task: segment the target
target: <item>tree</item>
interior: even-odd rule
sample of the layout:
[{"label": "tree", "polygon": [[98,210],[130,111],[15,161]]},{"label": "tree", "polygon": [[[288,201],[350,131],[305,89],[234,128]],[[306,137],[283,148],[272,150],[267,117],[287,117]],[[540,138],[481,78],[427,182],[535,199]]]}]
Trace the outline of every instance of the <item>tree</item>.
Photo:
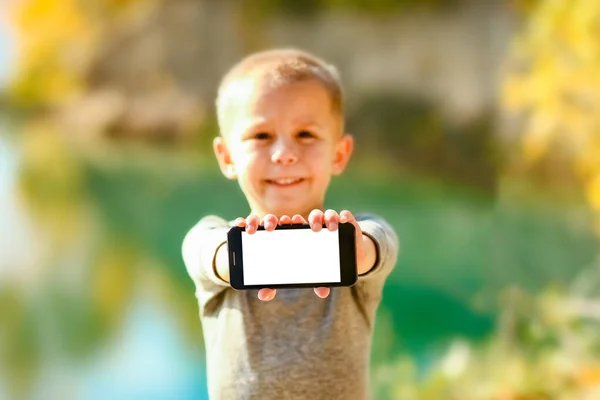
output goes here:
[{"label": "tree", "polygon": [[521,112],[525,117],[525,127],[523,137],[524,160],[530,165],[554,153],[560,153],[568,159],[574,171],[584,184],[587,198],[597,217],[595,227],[600,235],[600,2],[596,0],[543,0],[534,6],[524,32],[516,41],[512,66],[504,86],[504,100],[509,110]]}]

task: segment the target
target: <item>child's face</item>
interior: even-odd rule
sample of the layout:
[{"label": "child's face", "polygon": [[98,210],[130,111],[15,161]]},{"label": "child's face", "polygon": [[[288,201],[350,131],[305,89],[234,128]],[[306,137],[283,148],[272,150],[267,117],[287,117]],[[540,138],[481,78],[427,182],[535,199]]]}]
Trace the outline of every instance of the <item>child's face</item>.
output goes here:
[{"label": "child's face", "polygon": [[318,82],[308,81],[287,84],[274,88],[267,88],[256,82],[251,82],[239,91],[229,114],[229,131],[214,141],[214,149],[223,172],[229,179],[237,179],[253,211],[261,216],[270,212],[278,216],[299,214],[306,217],[314,208],[322,208],[326,192],[332,175],[341,173],[345,167],[352,151],[352,137],[342,134],[340,117],[333,111],[329,94]]}]

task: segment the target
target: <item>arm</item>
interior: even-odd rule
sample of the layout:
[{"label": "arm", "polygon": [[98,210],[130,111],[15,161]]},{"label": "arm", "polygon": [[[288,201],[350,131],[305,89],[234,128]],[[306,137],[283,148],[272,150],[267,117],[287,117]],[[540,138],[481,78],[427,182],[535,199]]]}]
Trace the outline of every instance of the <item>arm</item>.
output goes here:
[{"label": "arm", "polygon": [[215,258],[215,264],[216,272],[219,278],[225,282],[229,284],[229,264],[228,247],[227,243],[225,243],[219,247],[216,253]]},{"label": "arm", "polygon": [[197,285],[205,289],[210,285],[225,286],[229,286],[229,274],[227,240],[227,233],[229,229],[229,225],[224,219],[214,216],[209,216],[200,220],[189,232],[184,239],[182,247],[182,254],[188,273]]},{"label": "arm", "polygon": [[359,276],[363,275],[369,272],[375,265],[377,261],[377,246],[375,243],[373,238],[361,231],[362,241],[363,254],[357,257],[357,272]]},{"label": "arm", "polygon": [[355,218],[348,210],[341,211],[339,215],[333,210],[328,210],[323,213],[320,209],[315,209],[310,213],[308,218],[309,222],[315,231],[319,231],[323,222],[328,226],[335,226],[336,230],[338,223],[351,223],[355,226],[356,240],[357,272],[359,276],[365,276],[380,275],[380,271],[384,270],[383,275],[387,275],[395,265],[399,247],[397,235],[391,226],[381,218],[377,216],[369,214],[365,214],[359,215]]},{"label": "arm", "polygon": [[[363,247],[368,259],[364,261],[365,265],[359,266],[359,278],[362,279],[380,277],[384,279],[391,271],[395,266],[399,251],[399,240],[397,235],[393,228],[384,220],[378,216],[367,214],[357,215],[356,220],[362,232]],[[373,251],[375,256],[368,254]]]}]

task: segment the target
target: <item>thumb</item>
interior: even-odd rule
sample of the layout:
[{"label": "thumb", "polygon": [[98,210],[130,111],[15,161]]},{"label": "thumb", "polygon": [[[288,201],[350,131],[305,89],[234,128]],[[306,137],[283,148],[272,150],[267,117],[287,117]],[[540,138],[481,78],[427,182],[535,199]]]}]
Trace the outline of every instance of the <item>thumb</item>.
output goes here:
[{"label": "thumb", "polygon": [[262,301],[270,301],[274,298],[276,294],[276,290],[274,289],[270,289],[266,288],[264,289],[260,289],[258,293],[258,298]]}]

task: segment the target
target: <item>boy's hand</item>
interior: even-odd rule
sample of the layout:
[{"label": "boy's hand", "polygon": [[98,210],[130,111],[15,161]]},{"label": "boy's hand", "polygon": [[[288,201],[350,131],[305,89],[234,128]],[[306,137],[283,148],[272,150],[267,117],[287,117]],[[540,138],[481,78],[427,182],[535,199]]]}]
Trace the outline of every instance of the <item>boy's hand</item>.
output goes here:
[{"label": "boy's hand", "polygon": [[373,266],[376,256],[375,246],[371,239],[366,236],[363,236],[362,231],[358,223],[350,211],[346,210],[341,211],[339,215],[335,210],[327,210],[324,214],[321,210],[315,209],[309,215],[309,222],[313,231],[320,231],[324,222],[328,230],[333,231],[338,230],[338,223],[352,223],[355,227],[357,270],[358,274],[361,275],[369,271]]},{"label": "boy's hand", "polygon": [[[262,223],[266,231],[274,231],[278,224],[304,224],[308,222],[300,215],[295,215],[291,218],[288,216],[282,216],[279,220],[274,214],[268,214],[264,216]],[[235,221],[236,226],[241,227],[245,227],[248,234],[252,234],[256,232],[261,221],[257,215],[252,214],[247,218],[237,218]],[[263,301],[270,301],[275,297],[276,293],[275,289],[264,288],[259,290],[258,294],[258,298]],[[326,298],[330,292],[329,288],[318,287],[320,288],[314,288],[315,293],[321,298]],[[337,230],[337,222],[335,226]]]}]

